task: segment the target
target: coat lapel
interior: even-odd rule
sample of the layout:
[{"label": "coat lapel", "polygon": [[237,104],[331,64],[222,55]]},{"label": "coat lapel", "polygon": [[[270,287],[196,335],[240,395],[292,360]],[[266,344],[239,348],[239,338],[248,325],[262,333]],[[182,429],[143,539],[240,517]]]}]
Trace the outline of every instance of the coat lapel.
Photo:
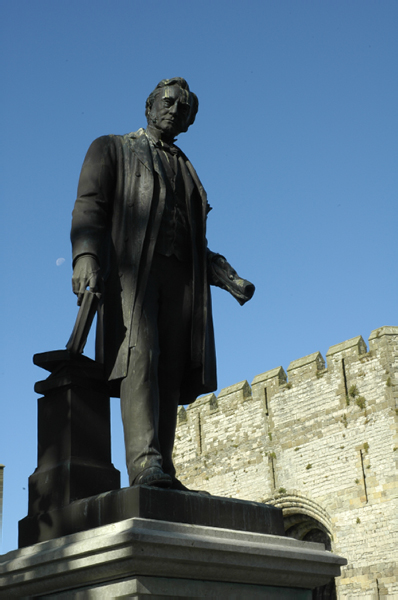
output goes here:
[{"label": "coat lapel", "polygon": [[143,128],[131,135],[131,144],[132,150],[135,154],[140,162],[151,172],[155,171],[164,180],[164,172],[159,158],[156,152],[152,152],[150,146],[148,139]]}]

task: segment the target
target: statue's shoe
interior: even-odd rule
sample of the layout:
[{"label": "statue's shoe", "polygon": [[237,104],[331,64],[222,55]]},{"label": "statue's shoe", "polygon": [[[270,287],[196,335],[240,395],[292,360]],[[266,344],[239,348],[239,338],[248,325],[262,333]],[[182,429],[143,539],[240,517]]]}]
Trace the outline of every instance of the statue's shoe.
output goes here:
[{"label": "statue's shoe", "polygon": [[192,490],[188,488],[180,481],[176,478],[173,478],[171,488],[172,490],[188,492],[201,494],[204,495],[210,495],[210,493],[205,491],[196,490]]},{"label": "statue's shoe", "polygon": [[168,475],[159,467],[148,467],[137,476],[132,484],[133,485],[145,485],[164,488],[170,488],[172,485],[172,478]]}]

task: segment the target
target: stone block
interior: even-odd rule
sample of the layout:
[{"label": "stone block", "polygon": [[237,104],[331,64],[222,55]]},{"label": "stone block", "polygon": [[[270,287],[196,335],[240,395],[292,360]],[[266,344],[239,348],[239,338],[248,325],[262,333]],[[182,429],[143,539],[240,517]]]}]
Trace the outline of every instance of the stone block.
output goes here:
[{"label": "stone block", "polygon": [[267,390],[267,394],[269,398],[278,391],[280,386],[286,384],[287,378],[285,371],[282,367],[280,367],[267,371],[255,377],[252,382],[252,391],[254,399],[260,395],[263,396],[265,387]]},{"label": "stone block", "polygon": [[[248,399],[251,399],[251,390],[250,386],[246,380],[245,380],[238,383],[228,387],[222,389],[219,394],[218,397],[219,402],[223,400],[228,396],[232,396],[234,402],[242,402]],[[230,398],[227,399],[230,401]]]},{"label": "stone block", "polygon": [[328,367],[333,367],[336,362],[339,362],[343,359],[357,359],[360,355],[366,354],[367,350],[366,344],[361,335],[341,343],[331,346],[328,351],[326,355]]},{"label": "stone block", "polygon": [[39,514],[34,517],[25,519],[20,522],[20,548],[29,545],[135,517],[186,523],[262,533],[284,535],[282,512],[277,508],[259,503],[219,497],[191,492],[182,492],[144,486],[134,486],[75,501],[66,506]]},{"label": "stone block", "polygon": [[325,369],[325,362],[320,352],[316,352],[302,358],[291,362],[287,370],[289,382],[293,383],[297,381],[303,381],[312,377],[316,376],[317,373]]}]

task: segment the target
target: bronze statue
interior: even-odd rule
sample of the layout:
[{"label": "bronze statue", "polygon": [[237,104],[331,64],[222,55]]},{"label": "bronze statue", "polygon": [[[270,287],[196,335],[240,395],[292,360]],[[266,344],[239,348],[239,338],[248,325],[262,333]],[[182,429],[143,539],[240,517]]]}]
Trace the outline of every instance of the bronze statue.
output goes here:
[{"label": "bronze statue", "polygon": [[188,158],[174,143],[175,137],[194,123],[199,101],[183,78],[161,80],[146,102],[147,129],[124,135],[108,135],[96,139],[89,148],[82,168],[73,216],[71,236],[73,251],[73,290],[80,304],[86,288],[101,295],[97,326],[97,360],[103,361],[112,396],[120,396],[126,449],[127,466],[131,485],[143,484],[182,490],[187,490],[176,478],[172,458],[178,405],[192,403],[198,395],[216,390],[216,364],[209,283],[225,288],[242,304],[252,297],[255,286],[239,277],[223,257],[207,249],[206,220],[210,209],[204,189]]}]

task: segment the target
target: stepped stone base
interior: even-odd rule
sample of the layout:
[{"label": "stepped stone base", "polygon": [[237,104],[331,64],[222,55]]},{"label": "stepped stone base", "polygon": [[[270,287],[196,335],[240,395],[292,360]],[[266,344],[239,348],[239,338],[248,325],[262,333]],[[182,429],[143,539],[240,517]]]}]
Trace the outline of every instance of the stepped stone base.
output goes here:
[{"label": "stepped stone base", "polygon": [[192,598],[197,597],[284,600],[311,600],[311,589],[324,584],[340,574],[340,565],[345,564],[345,560],[325,550],[322,544],[303,542],[282,536],[134,517],[120,522],[69,535],[8,553],[0,558],[0,599],[29,598],[35,597],[79,600],[110,598]]},{"label": "stepped stone base", "polygon": [[259,533],[284,535],[284,529],[282,511],[278,508],[260,503],[220,497],[189,492],[174,491],[146,486],[133,486],[74,501],[65,506],[44,512],[32,517],[28,517],[19,522],[19,547],[23,547],[135,517],[231,529]]}]

